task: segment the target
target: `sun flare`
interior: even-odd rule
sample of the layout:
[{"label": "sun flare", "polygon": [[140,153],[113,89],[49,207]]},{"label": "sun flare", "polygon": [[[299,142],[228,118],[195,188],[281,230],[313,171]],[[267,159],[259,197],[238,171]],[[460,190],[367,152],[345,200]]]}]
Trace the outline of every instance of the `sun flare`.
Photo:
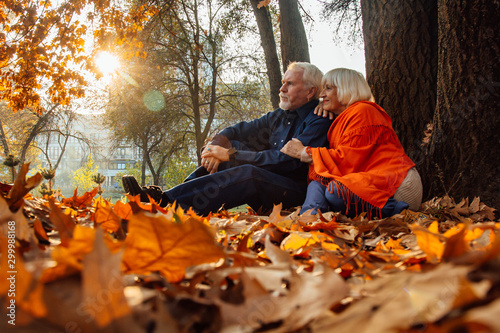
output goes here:
[{"label": "sun flare", "polygon": [[95,62],[97,66],[103,75],[108,75],[116,71],[119,66],[119,61],[117,57],[107,52],[102,52],[97,55]]}]

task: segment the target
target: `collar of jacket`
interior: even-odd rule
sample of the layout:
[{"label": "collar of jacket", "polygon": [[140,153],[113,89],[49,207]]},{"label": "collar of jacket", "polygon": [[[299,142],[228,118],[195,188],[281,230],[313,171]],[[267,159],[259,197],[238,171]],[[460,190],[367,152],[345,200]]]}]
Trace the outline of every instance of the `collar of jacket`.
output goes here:
[{"label": "collar of jacket", "polygon": [[312,100],[298,108],[294,110],[299,116],[301,119],[305,119],[314,109],[318,104],[320,102],[316,99],[314,99]]}]

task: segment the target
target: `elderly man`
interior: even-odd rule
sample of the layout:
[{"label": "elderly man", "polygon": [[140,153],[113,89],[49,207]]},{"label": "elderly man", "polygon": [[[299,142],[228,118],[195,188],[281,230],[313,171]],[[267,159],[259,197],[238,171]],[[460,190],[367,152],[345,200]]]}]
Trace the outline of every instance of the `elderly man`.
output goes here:
[{"label": "elderly man", "polygon": [[185,182],[164,192],[157,186],[140,187],[134,177],[125,175],[122,179],[125,191],[135,196],[140,194],[141,201],[149,202],[148,195],[162,206],[175,201],[185,209],[191,207],[199,214],[204,215],[218,210],[222,207],[229,209],[240,205],[247,204],[256,211],[267,212],[276,204],[282,203],[284,209],[301,205],[305,198],[307,187],[307,165],[279,151],[292,138],[298,138],[305,146],[318,147],[327,145],[326,135],[332,120],[312,114],[318,103],[317,99],[321,86],[322,72],[315,66],[308,63],[295,62],[289,65],[283,79],[280,91],[280,108],[250,122],[242,122],[225,129],[215,136],[202,152],[202,165],[189,176]]}]

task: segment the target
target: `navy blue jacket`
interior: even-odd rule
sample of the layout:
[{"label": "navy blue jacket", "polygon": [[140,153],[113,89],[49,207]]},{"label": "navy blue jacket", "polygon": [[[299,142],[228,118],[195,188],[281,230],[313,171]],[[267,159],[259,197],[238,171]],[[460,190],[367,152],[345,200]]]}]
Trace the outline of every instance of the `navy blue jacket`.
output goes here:
[{"label": "navy blue jacket", "polygon": [[259,118],[249,122],[241,122],[225,129],[219,133],[229,139],[238,152],[234,157],[231,166],[246,164],[251,164],[298,181],[306,181],[308,166],[296,159],[279,151],[292,138],[298,138],[305,146],[318,147],[328,146],[327,133],[332,123],[330,119],[317,116],[313,112],[318,103],[317,99],[313,100],[293,111],[286,111],[279,108]]}]

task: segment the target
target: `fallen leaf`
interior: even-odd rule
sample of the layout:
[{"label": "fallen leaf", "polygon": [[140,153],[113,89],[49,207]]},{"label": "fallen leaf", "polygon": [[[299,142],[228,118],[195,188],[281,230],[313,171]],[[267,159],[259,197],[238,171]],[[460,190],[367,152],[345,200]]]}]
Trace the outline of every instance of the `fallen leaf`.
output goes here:
[{"label": "fallen leaf", "polygon": [[418,245],[423,252],[427,255],[427,261],[431,263],[438,263],[441,261],[445,248],[444,241],[445,237],[437,233],[432,232],[430,230],[435,229],[435,225],[431,225],[429,229],[424,228],[418,225],[413,225],[412,228],[413,233],[416,235]]},{"label": "fallen leaf", "polygon": [[74,195],[70,198],[66,198],[62,199],[62,203],[71,207],[76,210],[85,208],[91,205],[94,197],[95,197],[99,190],[98,186],[91,191],[89,192],[85,192],[82,196],[78,196],[77,193],[78,188],[74,190]]},{"label": "fallen leaf", "polygon": [[117,201],[114,206],[113,208],[113,212],[122,219],[127,220],[129,220],[128,219],[132,213],[132,209],[130,205],[128,204],[126,204],[121,201]]},{"label": "fallen leaf", "polygon": [[125,241],[126,245],[123,260],[126,272],[141,274],[146,274],[152,272],[159,272],[171,282],[177,282],[183,279],[187,267],[198,264],[216,261],[224,257],[222,250],[214,241],[214,231],[195,218],[188,218],[179,222],[179,215],[173,213],[170,219],[161,214],[153,215],[149,213],[141,212],[130,217],[128,227],[128,235]]},{"label": "fallen leaf", "polygon": [[323,222],[313,223],[309,225],[303,225],[302,227],[304,231],[323,230],[333,230],[338,229],[339,225],[334,219],[332,220],[327,222]]},{"label": "fallen leaf", "polygon": [[59,207],[55,204],[55,200],[53,198],[49,198],[49,204],[51,209],[50,218],[53,223],[58,231],[62,247],[63,246],[68,246],[68,244],[73,235],[73,232],[75,228],[75,223],[74,219],[70,216],[63,213]]},{"label": "fallen leaf", "polygon": [[0,233],[6,236],[8,235],[9,231],[13,231],[17,239],[25,241],[29,243],[33,235],[33,229],[29,226],[25,216],[24,216],[22,208],[12,213],[7,201],[4,198],[0,196]]},{"label": "fallen leaf", "polygon": [[41,183],[43,179],[42,174],[38,173],[33,176],[26,179],[26,176],[29,171],[29,162],[21,166],[13,186],[9,193],[7,197],[7,201],[11,210],[16,212],[22,206],[23,202],[23,197],[30,191],[36,187]]},{"label": "fallen leaf", "polygon": [[466,253],[471,248],[465,240],[465,236],[467,227],[465,224],[459,224],[456,228],[448,230],[444,235],[446,237],[445,246],[442,257],[445,259],[449,259],[460,256]]},{"label": "fallen leaf", "polygon": [[[342,278],[327,267],[318,265],[313,273],[303,271],[299,274],[295,273],[289,266],[254,267],[246,269],[240,273],[247,275],[241,279],[246,282],[243,286],[244,290],[249,281],[254,281],[249,285],[249,290],[258,290],[258,293],[245,293],[246,297],[243,303],[236,305],[215,299],[221,310],[223,325],[227,331],[257,331],[268,326],[274,328],[273,332],[292,332],[302,327],[320,314],[338,302],[347,295],[348,288]],[[266,294],[261,287],[255,288],[256,281],[267,290]],[[274,276],[266,273],[275,270]]]},{"label": "fallen leaf", "polygon": [[477,289],[473,283],[466,280],[467,274],[471,271],[471,267],[456,266],[448,263],[442,263],[433,270],[423,273],[417,273],[404,271],[372,281],[358,287],[351,293],[357,295],[365,295],[362,299],[349,306],[345,311],[321,323],[320,327],[312,325],[313,332],[323,332],[330,327],[334,327],[336,333],[375,333],[398,332],[409,329],[413,325],[431,323],[436,321],[451,310],[461,297],[460,291],[465,283],[476,292],[475,299],[483,297],[487,291],[486,286],[480,282]]},{"label": "fallen leaf", "polygon": [[53,281],[81,271],[83,268],[83,256],[89,253],[92,249],[95,237],[95,228],[84,227],[80,225],[75,225],[72,238],[68,239],[66,246],[62,246],[62,244],[54,248],[51,254],[52,259],[56,261],[57,265],[47,269],[43,272],[42,279],[45,282]]},{"label": "fallen leaf", "polygon": [[101,328],[106,326],[115,321],[119,320],[123,317],[129,316],[131,312],[124,295],[124,286],[120,269],[120,265],[122,253],[120,252],[112,254],[104,242],[104,234],[102,229],[98,228],[96,232],[92,251],[83,257],[82,285],[82,300],[81,309],[89,315],[97,324]]},{"label": "fallen leaf", "polygon": [[39,219],[35,219],[35,220],[33,223],[33,227],[35,234],[36,235],[38,239],[43,240],[48,242],[49,241],[45,230],[42,225],[42,223]]},{"label": "fallen leaf", "polygon": [[96,209],[94,217],[95,221],[100,227],[109,232],[117,232],[121,226],[121,218],[115,213],[113,208],[111,204],[104,200],[98,200],[96,204]]}]

